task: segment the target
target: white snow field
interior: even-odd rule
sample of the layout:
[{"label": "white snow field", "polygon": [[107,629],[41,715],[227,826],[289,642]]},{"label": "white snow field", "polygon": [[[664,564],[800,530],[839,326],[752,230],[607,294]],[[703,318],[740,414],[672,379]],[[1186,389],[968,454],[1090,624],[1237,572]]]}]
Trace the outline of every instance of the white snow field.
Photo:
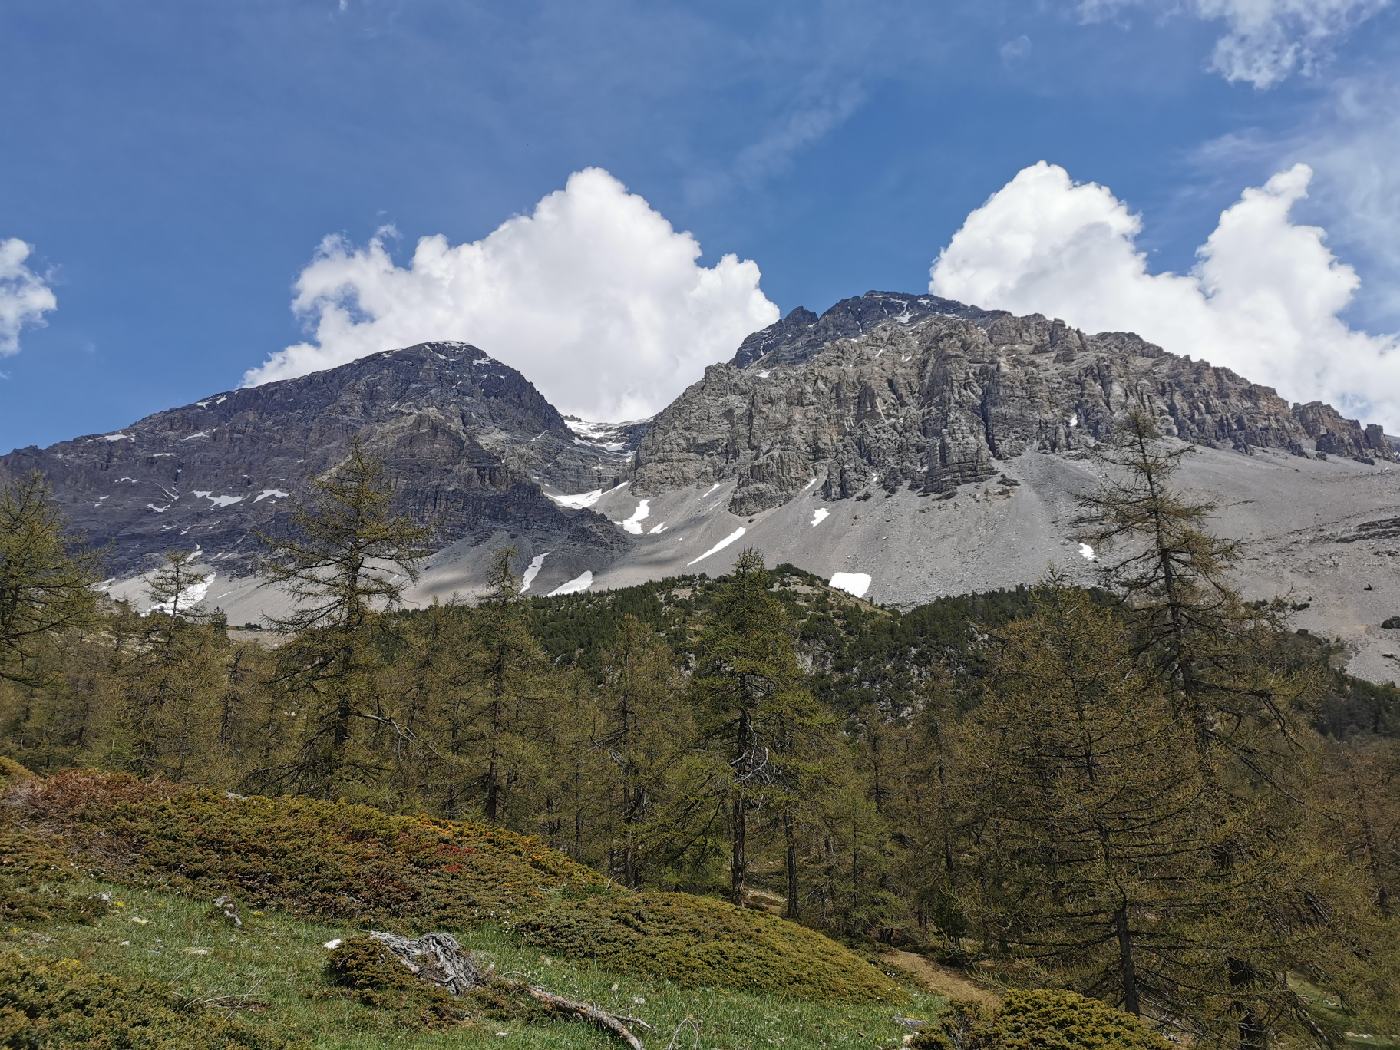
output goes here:
[{"label": "white snow field", "polygon": [[869,590],[872,580],[869,574],[857,572],[835,572],[829,582],[830,586],[859,598],[864,597]]}]

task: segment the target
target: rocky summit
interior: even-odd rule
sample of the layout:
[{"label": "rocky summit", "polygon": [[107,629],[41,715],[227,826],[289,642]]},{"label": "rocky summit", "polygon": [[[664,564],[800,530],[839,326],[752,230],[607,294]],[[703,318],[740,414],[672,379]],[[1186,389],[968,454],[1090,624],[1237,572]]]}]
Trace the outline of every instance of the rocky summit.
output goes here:
[{"label": "rocky summit", "polygon": [[1199,448],[1183,474],[1186,485],[1219,505],[1215,526],[1245,543],[1244,588],[1259,597],[1286,594],[1299,607],[1298,622],[1352,644],[1354,670],[1391,678],[1400,652],[1380,623],[1400,612],[1392,521],[1400,493],[1395,447],[1379,427],[1344,418],[1328,404],[1295,405],[1232,371],[1171,354],[1129,333],[1088,334],[1039,315],[1020,317],[925,296],[870,291],[817,314],[800,308],[744,341],[730,362],[717,364],[651,421],[602,424],[564,417],[519,373],[466,343],[425,343],[292,380],[228,392],[146,418],[121,430],[0,457],[0,475],[45,474],[78,534],[102,548],[116,594],[139,596],[137,577],[170,550],[191,550],[225,582],[204,597],[238,622],[254,622],[278,603],[256,577],[257,535],[285,528],[290,505],[358,439],[388,464],[400,509],[433,526],[436,550],[411,598],[417,602],[477,592],[490,549],[510,543],[530,594],[551,594],[620,586],[679,573],[724,571],[746,546],[807,569],[862,597],[905,604],[944,594],[1036,581],[1052,566],[1091,580],[1098,555],[1075,540],[1076,497],[1101,480],[1089,450],[1135,399],[1144,398],[1172,435]]},{"label": "rocky summit", "polygon": [[1362,426],[1320,403],[1297,406],[1227,370],[1167,353],[1130,333],[1082,334],[1059,321],[977,310],[934,297],[872,292],[837,304],[820,318],[802,309],[745,341],[730,364],[715,366],[658,417],[638,449],[635,477],[639,493],[729,477],[737,480],[729,508],[739,515],[779,506],[818,477],[825,499],[849,499],[874,484],[890,493],[906,487],[924,494],[941,494],[996,476],[1002,463],[1028,451],[1064,453],[1087,448],[1110,431],[1115,415],[1140,396],[1181,440],[1243,452],[1277,448],[1300,456],[1335,455],[1370,463],[1393,456],[1380,426]]},{"label": "rocky summit", "polygon": [[145,418],[117,432],[82,437],[43,449],[25,447],[0,459],[0,474],[15,477],[36,470],[48,478],[66,516],[77,532],[102,550],[109,574],[120,576],[147,570],[165,551],[198,549],[205,562],[234,577],[255,570],[259,533],[283,528],[290,502],[306,494],[309,482],[339,462],[352,441],[360,441],[388,465],[400,509],[433,526],[438,546],[503,536],[548,536],[552,543],[601,552],[621,551],[626,541],[601,517],[566,513],[541,493],[541,483],[572,489],[608,484],[629,465],[626,452],[576,435],[563,418],[520,373],[464,343],[428,343],[368,357],[306,377],[227,392]]}]

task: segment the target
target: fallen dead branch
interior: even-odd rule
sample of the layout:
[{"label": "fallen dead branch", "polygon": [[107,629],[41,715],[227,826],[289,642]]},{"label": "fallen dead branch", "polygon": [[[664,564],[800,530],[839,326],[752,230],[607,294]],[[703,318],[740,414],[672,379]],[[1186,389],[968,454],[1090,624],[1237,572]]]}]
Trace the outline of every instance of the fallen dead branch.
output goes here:
[{"label": "fallen dead branch", "polygon": [[475,989],[494,986],[526,995],[552,1012],[564,1017],[592,1024],[620,1041],[633,1050],[644,1050],[644,1045],[633,1032],[634,1028],[648,1030],[649,1026],[639,1019],[611,1013],[591,1004],[565,997],[524,981],[501,978],[488,967],[484,968],[448,934],[433,932],[413,940],[391,933],[375,931],[369,935],[382,944],[415,976],[454,995],[463,995]]}]

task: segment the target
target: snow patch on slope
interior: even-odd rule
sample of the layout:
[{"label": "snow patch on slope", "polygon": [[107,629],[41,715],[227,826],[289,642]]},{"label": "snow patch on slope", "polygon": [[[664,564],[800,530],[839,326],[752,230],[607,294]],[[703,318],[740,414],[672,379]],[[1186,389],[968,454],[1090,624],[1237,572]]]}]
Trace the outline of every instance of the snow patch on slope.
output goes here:
[{"label": "snow patch on slope", "polygon": [[593,574],[591,570],[587,570],[579,576],[557,587],[546,596],[553,597],[579,593],[587,591],[593,582]]},{"label": "snow patch on slope", "polygon": [[221,495],[213,495],[211,490],[192,490],[192,494],[197,497],[207,499],[217,508],[221,508],[235,504],[243,501],[245,496]]},{"label": "snow patch on slope", "polygon": [[549,495],[549,498],[562,508],[569,509],[583,509],[593,507],[603,495],[603,490],[597,489],[585,493],[558,495]]},{"label": "snow patch on slope", "polygon": [[602,497],[618,491],[627,486],[629,482],[624,482],[605,492],[599,488],[585,493],[559,495],[545,494],[560,507],[567,509],[584,509],[593,507]]},{"label": "snow patch on slope", "polygon": [[813,511],[811,526],[814,527],[818,525],[829,516],[829,511],[823,507],[819,507]]},{"label": "snow patch on slope", "polygon": [[544,561],[549,552],[545,552],[534,556],[524,572],[520,589],[520,593],[524,593],[530,589],[531,585],[541,569]]},{"label": "snow patch on slope", "polygon": [[868,591],[872,581],[870,574],[855,572],[838,572],[833,574],[829,582],[830,586],[859,598],[863,598]]},{"label": "snow patch on slope", "polygon": [[632,514],[629,518],[619,523],[623,529],[632,534],[639,535],[643,532],[642,522],[649,516],[649,499],[643,498],[639,502]]},{"label": "snow patch on slope", "polygon": [[745,527],[739,527],[711,548],[688,563],[687,567],[692,566],[729,546],[743,536],[746,532]]}]

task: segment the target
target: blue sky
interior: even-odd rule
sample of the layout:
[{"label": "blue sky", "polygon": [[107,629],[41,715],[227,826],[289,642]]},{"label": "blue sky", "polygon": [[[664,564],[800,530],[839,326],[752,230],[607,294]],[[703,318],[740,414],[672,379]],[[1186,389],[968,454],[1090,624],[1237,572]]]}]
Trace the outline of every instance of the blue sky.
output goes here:
[{"label": "blue sky", "polygon": [[[114,429],[144,414],[238,385],[252,369],[265,379],[382,348],[375,342],[427,332],[474,341],[536,378],[559,369],[567,409],[641,415],[769,315],[801,305],[817,309],[871,288],[924,291],[939,251],[950,249],[934,287],[977,294],[986,306],[1042,310],[1090,327],[1131,321],[1170,348],[1219,359],[1300,399],[1323,395],[1397,426],[1400,246],[1400,9],[1383,0],[1255,0],[1233,16],[1231,0],[899,3],[432,2],[428,0],[85,0],[5,0],[0,6],[0,237],[28,245],[23,272],[55,298],[22,315],[0,370],[0,449]],[[424,273],[410,263],[419,238],[440,234],[448,249],[479,242],[516,215],[534,218],[477,253],[448,254],[453,274],[418,311]],[[700,260],[652,267],[637,254],[676,246],[620,187],[699,243]],[[587,186],[570,175],[594,167],[610,172],[587,222],[568,218]],[[1300,162],[1308,168],[1241,205],[1274,212],[1219,227],[1221,213]],[[640,231],[613,244],[599,230],[619,208]],[[1323,283],[1331,292],[1307,317],[1293,317],[1300,292]],[[617,396],[581,390],[578,375],[609,375]],[[1213,231],[1220,241],[1195,277],[1187,276]],[[363,277],[374,238],[383,228],[378,269]],[[302,364],[265,362],[296,343]],[[495,299],[481,288],[507,278],[517,284]],[[1171,318],[1200,314],[1198,327],[1179,331]],[[564,218],[535,212],[550,193]],[[762,272],[717,265],[729,253]],[[697,307],[695,287],[723,283]]]}]

